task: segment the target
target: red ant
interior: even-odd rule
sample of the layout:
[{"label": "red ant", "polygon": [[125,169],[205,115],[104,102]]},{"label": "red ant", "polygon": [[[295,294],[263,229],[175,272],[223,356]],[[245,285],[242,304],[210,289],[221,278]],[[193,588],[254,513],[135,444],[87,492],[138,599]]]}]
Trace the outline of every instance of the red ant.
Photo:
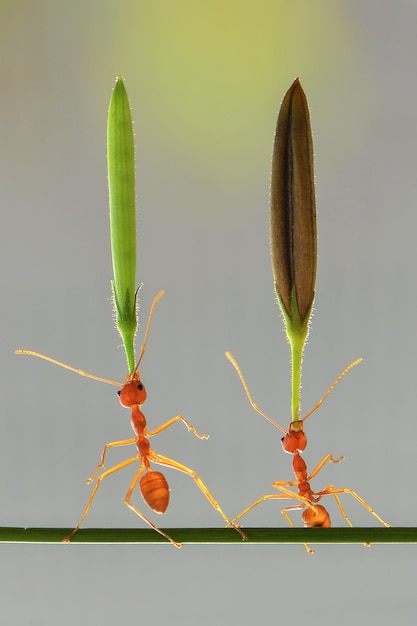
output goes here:
[{"label": "red ant", "polygon": [[[343,517],[349,526],[353,527],[339,499],[339,494],[348,493],[353,497],[384,526],[391,527],[355,492],[349,488],[336,488],[330,484],[322,490],[317,492],[313,491],[310,485],[310,480],[318,474],[326,463],[337,463],[343,460],[343,456],[337,459],[327,453],[314,470],[308,475],[306,464],[301,455],[307,445],[307,439],[304,429],[304,421],[320,407],[323,402],[350,369],[362,361],[361,358],[349,364],[314,407],[301,420],[291,422],[287,431],[268,416],[254,403],[240,368],[235,359],[230,352],[226,352],[226,356],[234,367],[242,383],[251,406],[284,434],[281,440],[283,450],[293,456],[293,470],[296,481],[276,481],[271,484],[283,493],[265,495],[254,502],[233,519],[233,523],[240,519],[263,501],[271,499],[292,499],[299,500],[300,504],[285,507],[280,511],[293,529],[294,524],[286,511],[292,510],[302,510],[302,521],[306,528],[322,527],[327,528],[331,526],[330,515],[324,506],[318,503],[324,496],[329,495],[333,496]],[[306,550],[310,553],[315,552],[305,543]],[[293,492],[289,487],[298,487],[298,493]]]},{"label": "red ant", "polygon": [[141,409],[147,395],[138,370],[145,351],[152,318],[156,304],[165,292],[161,291],[157,295],[152,304],[149,315],[143,343],[138,361],[132,374],[128,374],[123,385],[117,382],[95,376],[38,353],[25,350],[17,350],[16,353],[36,356],[89,378],[121,387],[118,393],[121,405],[126,408],[131,409],[131,425],[135,434],[133,438],[108,443],[104,446],[100,461],[94,473],[86,482],[91,483],[104,466],[105,455],[109,448],[135,444],[138,452],[132,457],[116,465],[100,474],[95,483],[83,513],[76,527],[63,541],[70,542],[75,533],[79,530],[89,511],[96,493],[103,479],[128,466],[138,461],[140,465],[130,485],[125,498],[126,505],[152,528],[179,548],[183,545],[173,540],[170,536],[153,524],[130,500],[137,483],[145,501],[152,510],[161,514],[166,511],[169,503],[169,487],[163,473],[151,469],[151,463],[173,468],[192,477],[199,488],[226,523],[236,529],[245,540],[246,534],[227,517],[204,483],[193,470],[169,458],[154,452],[150,445],[149,438],[160,433],[180,420],[195,436],[201,439],[208,439],[208,435],[200,435],[194,427],[182,416],[176,416],[152,431],[147,433],[146,419]]}]

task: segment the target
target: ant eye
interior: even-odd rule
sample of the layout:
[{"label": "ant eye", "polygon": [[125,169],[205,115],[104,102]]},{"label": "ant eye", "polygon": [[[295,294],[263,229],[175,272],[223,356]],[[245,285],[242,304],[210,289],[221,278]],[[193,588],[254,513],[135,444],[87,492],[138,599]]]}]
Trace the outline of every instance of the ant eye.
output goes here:
[{"label": "ant eye", "polygon": [[139,383],[138,385],[138,389],[141,390],[143,390],[144,387],[142,383]]},{"label": "ant eye", "polygon": [[121,391],[120,389],[117,393],[118,397],[119,395],[120,397]]}]

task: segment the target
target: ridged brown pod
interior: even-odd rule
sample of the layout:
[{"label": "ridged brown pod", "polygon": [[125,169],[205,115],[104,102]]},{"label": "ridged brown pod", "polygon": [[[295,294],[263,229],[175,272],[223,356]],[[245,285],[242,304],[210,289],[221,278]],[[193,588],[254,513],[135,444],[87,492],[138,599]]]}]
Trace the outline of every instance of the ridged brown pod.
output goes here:
[{"label": "ridged brown pod", "polygon": [[[314,297],[317,260],[316,210],[313,161],[314,157],[308,105],[305,95],[297,78],[286,93],[281,106],[276,127],[272,164],[270,217],[272,264],[275,286],[284,314],[293,320],[297,312],[301,324],[309,317]],[[298,311],[293,310],[294,303],[296,303]]]}]

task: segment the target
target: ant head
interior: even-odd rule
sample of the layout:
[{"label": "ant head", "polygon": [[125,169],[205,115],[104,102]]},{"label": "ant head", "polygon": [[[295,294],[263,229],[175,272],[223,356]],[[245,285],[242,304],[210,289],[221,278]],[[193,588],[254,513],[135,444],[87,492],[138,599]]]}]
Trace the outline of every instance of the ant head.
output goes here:
[{"label": "ant head", "polygon": [[[142,405],[146,399],[146,389],[141,381],[138,369],[142,359],[145,353],[149,331],[155,307],[160,298],[164,295],[164,291],[160,291],[154,299],[151,306],[144,338],[139,357],[133,372],[127,376],[124,384],[118,393],[121,405],[129,409],[135,405]],[[139,287],[134,298],[136,301],[136,297]]]},{"label": "ant head", "polygon": [[133,375],[129,375],[126,379],[125,383],[118,393],[120,402],[123,407],[129,408],[135,405],[142,405],[146,399],[146,391],[145,387],[141,381],[139,373],[136,370]]},{"label": "ant head", "polygon": [[281,440],[282,446],[284,451],[292,455],[298,452],[303,452],[307,445],[307,438],[304,432],[303,427],[303,421],[299,420],[290,424],[288,431]]}]

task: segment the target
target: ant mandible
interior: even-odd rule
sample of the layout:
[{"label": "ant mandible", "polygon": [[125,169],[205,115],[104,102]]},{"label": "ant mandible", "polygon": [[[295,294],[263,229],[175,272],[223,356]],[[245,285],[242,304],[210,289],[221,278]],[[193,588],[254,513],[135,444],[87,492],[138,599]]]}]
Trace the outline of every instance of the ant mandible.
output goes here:
[{"label": "ant mandible", "polygon": [[[326,463],[337,463],[343,460],[343,456],[337,459],[327,453],[313,471],[308,475],[306,463],[301,455],[307,445],[307,439],[304,429],[304,421],[314,413],[350,369],[362,361],[361,358],[354,361],[344,370],[319,401],[302,419],[290,423],[287,431],[266,414],[254,403],[238,363],[230,352],[226,352],[226,356],[234,367],[241,381],[251,406],[274,426],[285,434],[281,439],[283,450],[293,456],[292,466],[296,481],[276,481],[271,484],[282,493],[264,495],[254,502],[233,519],[234,524],[250,511],[264,501],[272,499],[295,499],[301,503],[285,507],[280,511],[290,526],[294,528],[294,524],[287,512],[291,510],[302,510],[302,521],[306,528],[322,527],[327,528],[331,526],[330,515],[324,506],[318,503],[324,496],[329,495],[333,496],[342,515],[348,525],[353,526],[345,511],[338,495],[346,492],[353,497],[384,526],[390,527],[356,492],[349,488],[336,488],[330,484],[322,490],[317,492],[310,487],[310,480],[318,474]],[[310,553],[315,552],[305,543],[306,550]],[[289,487],[298,487],[298,493],[293,492]]]},{"label": "ant mandible", "polygon": [[[136,366],[132,374],[128,374],[123,385],[117,382],[92,375],[39,353],[26,350],[17,350],[16,353],[35,356],[92,379],[121,387],[118,393],[121,405],[131,410],[131,425],[135,435],[133,438],[108,443],[104,446],[99,464],[91,477],[86,480],[87,484],[96,480],[84,511],[76,527],[64,540],[68,543],[79,529],[87,516],[96,493],[102,481],[109,476],[130,465],[139,461],[139,467],[128,489],[125,499],[127,506],[152,528],[178,548],[183,546],[160,529],[137,508],[130,500],[137,483],[144,500],[153,511],[161,514],[166,511],[169,503],[169,488],[166,478],[162,473],[151,469],[151,463],[172,468],[191,476],[200,490],[222,517],[228,526],[234,527],[245,540],[246,535],[234,522],[230,521],[199,476],[191,469],[170,458],[154,452],[150,445],[149,438],[160,433],[179,421],[183,423],[195,436],[201,439],[208,439],[208,435],[200,435],[194,427],[182,416],[177,416],[148,433],[146,419],[140,408],[147,398],[145,387],[142,382],[138,369],[146,349],[147,340],[155,307],[165,291],[160,291],[155,298],[151,306],[143,343]],[[106,453],[109,448],[131,445],[136,444],[137,451],[135,455],[98,475],[104,464]]]}]

